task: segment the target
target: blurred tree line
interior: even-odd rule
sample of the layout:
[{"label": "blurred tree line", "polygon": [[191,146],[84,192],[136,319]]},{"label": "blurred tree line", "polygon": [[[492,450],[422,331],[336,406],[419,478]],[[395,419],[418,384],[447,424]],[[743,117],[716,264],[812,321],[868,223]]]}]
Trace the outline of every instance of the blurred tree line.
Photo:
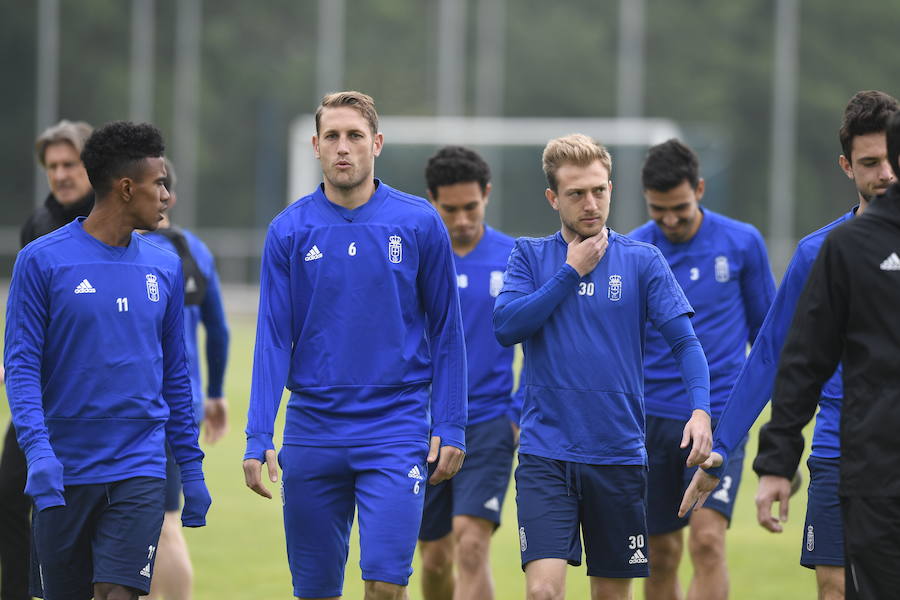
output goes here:
[{"label": "blurred tree line", "polygon": [[[316,76],[318,5],[317,0],[206,0],[203,4],[198,135],[197,227],[263,227],[286,201],[287,137],[290,121],[317,105]],[[773,78],[773,0],[646,0],[645,79],[645,115],[677,120],[689,142],[698,145],[712,184],[711,206],[766,230]],[[839,122],[845,102],[856,90],[873,88],[899,94],[900,65],[893,54],[900,4],[894,2],[820,0],[801,2],[796,183],[798,237],[819,226],[854,203],[854,189],[837,167]],[[615,115],[618,0],[506,0],[503,116],[606,117]],[[346,5],[345,86],[373,94],[382,114],[430,115],[435,113],[438,13],[435,0],[348,0]],[[124,0],[61,0],[59,117],[99,123],[128,117],[131,19],[131,3]],[[0,66],[4,91],[0,96],[0,161],[5,209],[0,225],[19,226],[33,207],[37,15],[36,2],[0,0]],[[172,138],[174,30],[177,0],[156,0],[154,122]],[[468,0],[466,112],[474,110],[475,0]],[[533,199],[515,198],[515,202],[541,202],[542,190],[535,189]],[[538,148],[530,165],[515,166],[540,171]],[[614,202],[641,202],[614,196]]]}]

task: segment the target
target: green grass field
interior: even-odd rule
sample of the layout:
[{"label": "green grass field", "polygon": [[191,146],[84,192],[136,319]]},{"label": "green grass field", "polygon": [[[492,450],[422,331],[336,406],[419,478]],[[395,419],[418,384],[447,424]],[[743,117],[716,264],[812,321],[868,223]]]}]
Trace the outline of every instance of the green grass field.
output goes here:
[{"label": "green grass field", "polygon": [[[226,390],[230,408],[231,428],[226,438],[213,447],[206,447],[205,472],[213,500],[207,528],[186,531],[196,572],[195,600],[212,600],[290,598],[292,588],[286,559],[280,502],[259,497],[244,486],[241,463],[244,446],[244,430],[251,369],[255,321],[247,315],[231,317],[232,340]],[[728,539],[728,553],[731,576],[731,598],[738,600],[799,599],[816,598],[814,573],[798,565],[805,506],[805,487],[794,499],[785,533],[778,535],[771,534],[756,525],[754,500],[756,481],[748,460],[745,465],[744,482],[740,489],[734,521]],[[503,512],[504,523],[493,538],[492,562],[498,600],[524,598],[524,577],[519,564],[518,539],[515,524],[515,493],[511,488]],[[362,599],[357,537],[354,531],[344,590],[346,599]],[[569,569],[567,598],[589,598],[587,578],[583,567]],[[418,574],[414,573],[410,583],[410,599],[420,599]],[[9,414],[4,389],[0,406],[0,422],[4,428]],[[756,449],[756,431],[754,427],[747,453],[754,457]],[[682,580],[685,586],[691,575],[688,560],[682,566]],[[635,598],[643,598],[641,582],[635,584]]]}]

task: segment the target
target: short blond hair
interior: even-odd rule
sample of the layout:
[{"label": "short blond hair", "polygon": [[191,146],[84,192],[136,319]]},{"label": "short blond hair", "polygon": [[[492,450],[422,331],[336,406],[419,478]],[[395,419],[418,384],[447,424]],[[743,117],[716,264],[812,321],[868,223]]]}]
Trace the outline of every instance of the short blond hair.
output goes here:
[{"label": "short blond hair", "polygon": [[365,118],[369,125],[374,136],[378,131],[378,115],[375,106],[374,99],[368,95],[361,92],[351,90],[333,93],[325,95],[315,113],[315,122],[317,135],[319,133],[321,116],[325,109],[346,106],[350,107],[356,110]]},{"label": "short blond hair", "polygon": [[556,175],[559,168],[566,164],[572,164],[576,166],[585,167],[596,161],[600,161],[610,175],[612,163],[610,154],[605,147],[592,138],[586,135],[575,133],[551,140],[547,144],[542,154],[542,166],[550,189],[556,192],[558,185]]},{"label": "short blond hair", "polygon": [[50,145],[60,143],[69,143],[80,156],[86,141],[94,131],[91,125],[83,121],[72,122],[64,119],[54,125],[49,127],[42,132],[35,142],[35,150],[40,164],[46,168],[45,157],[46,148]]}]

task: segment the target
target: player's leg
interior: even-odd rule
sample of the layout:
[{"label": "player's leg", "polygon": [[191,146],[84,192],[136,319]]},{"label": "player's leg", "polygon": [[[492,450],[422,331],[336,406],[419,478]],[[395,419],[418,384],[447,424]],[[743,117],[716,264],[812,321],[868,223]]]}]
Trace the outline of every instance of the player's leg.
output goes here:
[{"label": "player's leg", "polygon": [[367,600],[403,598],[410,574],[424,504],[427,446],[424,442],[407,442],[387,443],[376,446],[350,448],[350,461],[356,476],[355,485],[360,541],[360,566],[365,584]]},{"label": "player's leg", "polygon": [[[421,558],[421,584],[424,600],[452,600],[454,595],[454,539],[452,533],[452,487],[456,478],[433,485],[425,485],[425,494],[423,515],[418,537],[418,545]],[[436,464],[429,465],[429,476]]]},{"label": "player's leg", "polygon": [[96,583],[94,586],[94,596],[95,600],[138,600],[140,594],[138,590],[117,584],[101,583]]},{"label": "player's leg", "polygon": [[525,567],[526,583],[526,600],[563,600],[565,596],[565,583],[567,562],[565,559],[547,558],[528,562]]},{"label": "player's leg", "polygon": [[181,486],[180,471],[167,443],[166,450],[166,484],[164,505],[165,515],[159,541],[150,594],[147,600],[190,600],[193,582],[193,572],[186,541],[182,532],[182,526],[180,518],[180,508]]},{"label": "player's leg", "polygon": [[843,520],[838,493],[839,477],[839,459],[829,459],[810,457],[807,462],[810,475],[806,516],[803,531],[801,565],[805,567],[815,569],[818,592],[818,599],[823,600],[843,600],[845,591],[844,582],[844,543]]},{"label": "player's leg", "polygon": [[815,567],[818,592],[818,600],[844,600],[845,596],[845,575],[844,568],[840,567],[821,565]]},{"label": "player's leg", "polygon": [[0,533],[0,596],[5,600],[29,600],[31,596],[28,591],[28,580],[30,548],[30,531],[31,527],[29,517],[32,501],[23,493],[27,477],[25,457],[18,444],[12,423],[10,423],[4,442],[2,458],[0,458]]},{"label": "player's leg", "polygon": [[456,550],[456,561],[459,574],[457,585],[457,600],[483,599],[488,600],[494,598],[494,587],[489,558],[491,537],[495,529],[495,524],[485,519],[464,515],[460,515],[453,518],[453,527]]},{"label": "player's leg", "polygon": [[689,451],[679,447],[683,433],[684,423],[678,420],[647,415],[646,420],[646,444],[649,465],[647,501],[647,523],[649,535],[649,545],[650,575],[644,582],[645,597],[649,600],[680,600],[684,598],[678,576],[678,570],[683,554],[684,542],[682,530],[688,525],[688,518],[679,518],[677,512],[684,489],[685,464]]},{"label": "player's leg", "polygon": [[863,600],[889,598],[895,598],[900,587],[900,542],[900,497],[841,497],[845,531],[846,567],[845,578],[846,598],[851,599],[859,598]]},{"label": "player's leg", "polygon": [[[684,544],[683,529],[666,533],[649,536],[649,558],[652,566],[649,577],[644,581],[644,592],[646,600],[683,600],[684,596],[678,576],[678,570],[683,553]],[[648,510],[648,518],[653,513]]]},{"label": "player's leg", "polygon": [[93,535],[91,551],[93,556],[93,576],[95,595],[98,599],[125,600],[149,593],[164,514],[165,479],[149,477],[135,477],[103,485],[105,489],[104,503],[98,515]]},{"label": "player's leg", "polygon": [[34,512],[32,522],[33,558],[31,565],[31,594],[39,597],[64,600],[89,600],[93,594],[93,584],[92,539],[97,516],[105,501],[105,490],[103,485],[67,486],[64,491],[65,506],[49,508]]},{"label": "player's leg", "polygon": [[520,453],[518,466],[515,473],[518,522],[522,566],[526,576],[526,599],[531,600],[562,600],[565,596],[566,564],[581,565],[582,548],[579,533],[579,502],[574,473],[577,467],[572,463]]},{"label": "player's leg", "polygon": [[724,600],[728,597],[729,583],[725,549],[725,537],[728,526],[728,519],[716,510],[704,507],[693,511],[691,515],[688,545],[694,571],[687,595],[689,600],[707,599],[712,600]]},{"label": "player's leg", "polygon": [[294,595],[299,598],[337,598],[341,596],[346,562],[349,549],[349,537],[354,515],[354,475],[348,463],[349,448],[284,445],[277,457],[282,470],[282,496],[287,555],[292,577]]},{"label": "player's leg", "polygon": [[454,552],[453,534],[449,533],[439,539],[427,541],[420,540],[418,544],[421,560],[422,575],[421,580],[422,595],[425,600],[452,600],[454,592],[455,579],[453,570]]},{"label": "player's leg", "polygon": [[[687,594],[688,600],[724,600],[728,597],[729,587],[729,579],[726,556],[726,533],[729,526],[742,477],[745,449],[747,437],[732,452],[728,464],[716,489],[711,494],[702,508],[693,511],[690,517],[690,530],[688,544],[694,570],[694,574]],[[696,469],[691,469],[685,472],[684,489],[686,489]]]},{"label": "player's leg", "polygon": [[466,432],[468,452],[462,470],[452,479],[453,511],[453,530],[456,552],[456,563],[458,572],[455,600],[491,600],[495,595],[490,563],[490,549],[491,537],[500,524],[500,517],[503,503],[508,486],[514,452],[514,443],[512,427],[506,415],[470,426]]},{"label": "player's leg", "polygon": [[591,580],[592,598],[627,599],[631,597],[632,579],[648,577],[649,573],[646,512],[647,492],[647,469],[642,466],[604,465],[578,465],[576,476],[580,481],[576,484],[580,497],[580,514],[587,566],[587,573]]},{"label": "player's leg", "polygon": [[622,579],[595,577],[590,577],[591,597],[592,600],[631,600],[632,596],[632,579]]},{"label": "player's leg", "polygon": [[160,536],[154,575],[151,582],[151,592],[147,600],[189,600],[192,594],[193,572],[186,541],[182,531],[181,514],[180,510],[166,511]]}]

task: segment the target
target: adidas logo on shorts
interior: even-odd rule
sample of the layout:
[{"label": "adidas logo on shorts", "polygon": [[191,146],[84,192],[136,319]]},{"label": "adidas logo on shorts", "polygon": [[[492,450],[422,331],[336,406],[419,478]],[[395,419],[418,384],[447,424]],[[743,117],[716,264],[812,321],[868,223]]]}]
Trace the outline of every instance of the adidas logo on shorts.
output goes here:
[{"label": "adidas logo on shorts", "polygon": [[485,502],[483,506],[487,509],[496,512],[500,512],[500,503],[498,498],[495,496]]},{"label": "adidas logo on shorts", "polygon": [[408,473],[408,477],[420,481],[424,479],[421,474],[421,472],[418,465],[414,465]]},{"label": "adidas logo on shorts", "polygon": [[151,577],[150,570],[150,563],[147,563],[145,567],[140,571],[140,575],[149,578]]},{"label": "adidas logo on shorts", "polygon": [[629,564],[644,564],[648,563],[648,560],[641,550],[637,549],[629,560]]}]

